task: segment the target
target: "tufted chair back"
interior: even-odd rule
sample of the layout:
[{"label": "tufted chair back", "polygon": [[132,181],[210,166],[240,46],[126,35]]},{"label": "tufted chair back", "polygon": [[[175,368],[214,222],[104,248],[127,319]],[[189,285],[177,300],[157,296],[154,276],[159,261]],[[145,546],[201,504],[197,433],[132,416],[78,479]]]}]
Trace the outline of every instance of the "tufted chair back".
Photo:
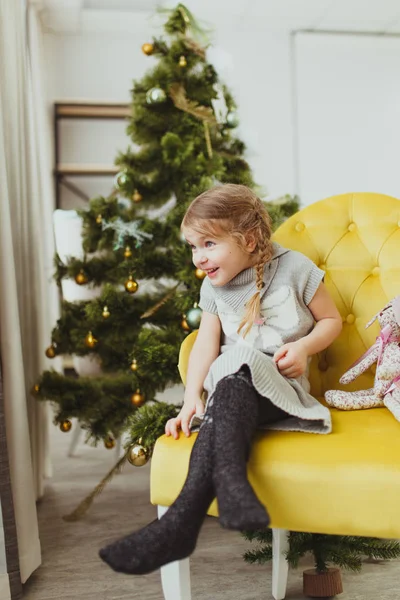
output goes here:
[{"label": "tufted chair back", "polygon": [[[370,388],[374,382],[375,365],[354,382],[344,387],[339,384],[339,378],[357,358],[361,356],[369,346],[373,344],[379,331],[379,325],[376,321],[370,328],[365,329],[365,325],[389,300],[400,293],[400,201],[396,198],[374,193],[349,193],[322,200],[303,209],[287,220],[274,234],[274,239],[283,246],[303,253],[316,263],[326,274],[324,281],[334,300],[343,318],[343,329],[337,340],[325,351],[313,357],[310,370],[311,394],[321,398],[327,389],[343,389],[350,390]],[[194,331],[182,344],[179,362],[179,371],[185,384],[188,357],[196,335]]]},{"label": "tufted chair back", "polygon": [[325,283],[342,316],[343,328],[339,338],[325,351],[313,357],[310,373],[311,393],[315,396],[322,396],[327,389],[362,389],[372,387],[375,367],[344,388],[338,384],[339,378],[358,357],[374,342],[379,330],[378,321],[367,330],[364,325],[392,298],[400,293],[400,201],[392,197],[371,193],[350,193],[329,198],[306,207],[287,220],[275,233],[274,239],[283,246],[299,251],[306,255],[325,271]]}]

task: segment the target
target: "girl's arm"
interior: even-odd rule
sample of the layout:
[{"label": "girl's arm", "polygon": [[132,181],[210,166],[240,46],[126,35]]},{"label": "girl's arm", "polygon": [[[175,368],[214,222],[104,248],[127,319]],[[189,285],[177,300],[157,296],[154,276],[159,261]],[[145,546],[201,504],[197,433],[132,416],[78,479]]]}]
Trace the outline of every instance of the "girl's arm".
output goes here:
[{"label": "girl's arm", "polygon": [[280,372],[287,377],[294,378],[298,377],[304,373],[307,367],[307,361],[308,357],[328,347],[339,334],[342,328],[342,319],[335,305],[324,284],[322,282],[308,306],[316,322],[314,329],[306,336],[296,341],[284,345],[275,353],[274,358]]},{"label": "girl's arm", "polygon": [[165,428],[166,435],[172,435],[176,440],[179,436],[178,431],[180,427],[187,437],[190,435],[189,424],[191,418],[196,412],[201,415],[204,411],[204,406],[201,397],[203,390],[204,381],[211,365],[218,356],[220,351],[221,324],[218,316],[211,313],[203,312],[198,334],[190,354],[188,367],[187,378],[183,407],[177,417],[168,421]]}]

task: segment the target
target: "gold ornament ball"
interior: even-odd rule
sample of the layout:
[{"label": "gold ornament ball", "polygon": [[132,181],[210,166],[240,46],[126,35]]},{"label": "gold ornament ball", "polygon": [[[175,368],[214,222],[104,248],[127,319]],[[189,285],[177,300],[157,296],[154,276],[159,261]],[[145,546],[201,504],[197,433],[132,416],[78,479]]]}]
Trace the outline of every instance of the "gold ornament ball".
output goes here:
[{"label": "gold ornament ball", "polygon": [[138,289],[139,285],[138,284],[133,278],[134,277],[130,276],[129,277],[125,284],[125,288],[128,293],[135,293]]},{"label": "gold ornament ball", "polygon": [[102,315],[104,319],[108,319],[110,317],[110,313],[107,306],[104,306],[103,308]]},{"label": "gold ornament ball", "polygon": [[178,66],[183,68],[187,66],[187,61],[185,56],[183,55],[181,55],[178,63],[180,65]]},{"label": "gold ornament ball", "polygon": [[104,440],[104,445],[106,449],[110,449],[114,448],[116,444],[115,439],[111,436],[107,436]]},{"label": "gold ornament ball", "polygon": [[87,283],[88,282],[88,278],[86,274],[85,274],[83,270],[79,270],[81,271],[75,276],[75,280],[78,285],[83,285]]},{"label": "gold ornament ball", "polygon": [[40,388],[39,384],[35,384],[32,389],[32,393],[34,394],[38,394],[40,392]]},{"label": "gold ornament ball", "polygon": [[138,388],[135,393],[131,396],[131,400],[132,404],[136,407],[139,407],[143,405],[145,401],[144,395],[140,393],[140,391]]},{"label": "gold ornament ball", "polygon": [[94,348],[98,342],[98,341],[93,335],[91,331],[89,331],[85,338],[85,342],[86,346],[90,348]]},{"label": "gold ornament ball", "polygon": [[103,223],[102,222],[102,215],[100,214],[98,215],[97,215],[96,219],[96,223],[99,224]]},{"label": "gold ornament ball", "polygon": [[53,344],[47,348],[45,352],[46,357],[51,359],[55,357],[56,355],[55,345]]},{"label": "gold ornament ball", "polygon": [[138,367],[136,358],[135,360],[134,358],[131,364],[131,370],[133,371],[137,371]]},{"label": "gold ornament ball", "polygon": [[184,315],[182,322],[181,320],[181,325],[182,329],[186,331],[190,331],[190,327],[187,322],[186,319],[186,318]]},{"label": "gold ornament ball", "polygon": [[63,432],[68,432],[71,430],[72,426],[72,424],[70,420],[67,419],[60,423],[60,430]]},{"label": "gold ornament ball", "polygon": [[140,444],[134,444],[129,448],[128,453],[128,461],[134,466],[140,467],[144,465],[148,462],[149,458],[149,453],[147,449]]},{"label": "gold ornament ball", "polygon": [[137,203],[142,201],[143,199],[143,197],[137,189],[135,189],[133,194],[132,196],[132,200]]},{"label": "gold ornament ball", "polygon": [[198,268],[195,271],[195,275],[197,279],[202,280],[206,277],[206,272]]},{"label": "gold ornament ball", "polygon": [[126,246],[126,247],[124,251],[124,257],[126,258],[130,258],[132,256],[132,252],[130,246]]},{"label": "gold ornament ball", "polygon": [[143,53],[148,56],[152,55],[154,51],[154,47],[153,44],[149,43],[144,43],[141,48],[142,48]]}]

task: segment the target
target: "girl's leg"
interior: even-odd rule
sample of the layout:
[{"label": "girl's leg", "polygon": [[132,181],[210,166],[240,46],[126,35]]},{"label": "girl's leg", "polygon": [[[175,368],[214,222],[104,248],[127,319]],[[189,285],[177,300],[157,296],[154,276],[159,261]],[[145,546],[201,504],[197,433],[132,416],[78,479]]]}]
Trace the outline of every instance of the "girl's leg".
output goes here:
[{"label": "girl's leg", "polygon": [[185,558],[192,553],[196,545],[198,535],[210,504],[215,496],[212,478],[213,458],[213,434],[211,418],[211,408],[207,408],[205,416],[191,453],[188,475],[180,494],[167,512],[160,520],[156,520],[140,530],[129,535],[101,549],[99,553],[101,558],[112,568],[116,571],[131,574],[143,574],[151,572],[168,563]]},{"label": "girl's leg", "polygon": [[256,392],[252,384],[250,371],[247,365],[243,365],[237,373],[226,377],[219,382],[213,395],[213,407],[215,466],[213,474],[221,525],[230,529],[242,530],[266,528],[269,524],[269,515],[255,494],[247,478],[247,461],[249,457],[252,439],[259,423],[271,422],[285,418],[286,414]]}]

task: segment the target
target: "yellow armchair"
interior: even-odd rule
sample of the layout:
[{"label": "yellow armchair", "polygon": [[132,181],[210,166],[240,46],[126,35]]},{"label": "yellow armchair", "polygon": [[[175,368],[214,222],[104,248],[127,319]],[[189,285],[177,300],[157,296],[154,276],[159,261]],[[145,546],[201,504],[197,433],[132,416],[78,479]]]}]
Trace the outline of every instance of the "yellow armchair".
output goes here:
[{"label": "yellow armchair", "polygon": [[[386,408],[376,408],[364,411],[342,412],[332,409],[333,432],[329,436],[291,432],[260,431],[255,440],[248,466],[248,476],[258,496],[269,509],[274,536],[273,595],[276,600],[286,597],[287,564],[284,558],[289,530],[320,533],[400,538],[400,424]],[[304,253],[326,272],[325,282],[342,316],[344,325],[341,335],[327,350],[313,357],[310,374],[311,393],[322,400],[326,389],[340,389],[339,378],[356,359],[373,343],[378,332],[377,324],[365,331],[365,324],[393,297],[400,293],[400,200],[391,197],[370,193],[353,193],[328,198],[305,208],[289,219],[277,231],[273,238],[284,246]],[[178,442],[164,436],[157,441],[152,459],[151,474],[151,503],[158,505],[160,516],[177,496],[186,476],[190,454],[195,438],[181,436]],[[189,559],[162,568],[162,581],[166,600],[190,600]],[[182,344],[179,360],[179,368],[184,384],[188,358],[196,335],[194,331]],[[374,368],[343,389],[361,389],[373,386]],[[210,508],[210,514],[218,515],[215,501]]]}]

